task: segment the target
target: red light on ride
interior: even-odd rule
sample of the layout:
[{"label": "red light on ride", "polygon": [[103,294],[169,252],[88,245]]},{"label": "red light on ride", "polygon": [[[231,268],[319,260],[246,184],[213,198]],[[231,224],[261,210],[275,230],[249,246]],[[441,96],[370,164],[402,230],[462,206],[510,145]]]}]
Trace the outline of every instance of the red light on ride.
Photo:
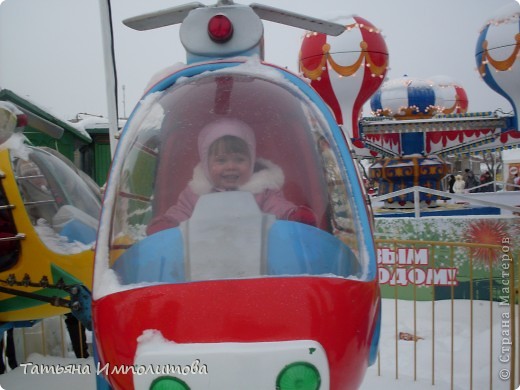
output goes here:
[{"label": "red light on ride", "polygon": [[208,34],[211,39],[215,42],[220,43],[224,43],[230,40],[233,34],[233,26],[229,18],[222,14],[217,14],[210,19],[208,23]]},{"label": "red light on ride", "polygon": [[17,123],[16,127],[18,128],[20,127],[24,127],[28,125],[28,119],[27,115],[23,114],[19,114],[21,115],[17,115]]}]

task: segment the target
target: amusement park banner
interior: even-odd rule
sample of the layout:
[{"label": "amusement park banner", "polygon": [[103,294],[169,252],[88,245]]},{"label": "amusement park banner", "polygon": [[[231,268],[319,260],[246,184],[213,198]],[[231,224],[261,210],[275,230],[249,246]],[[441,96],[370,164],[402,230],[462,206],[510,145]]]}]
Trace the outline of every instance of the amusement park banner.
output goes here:
[{"label": "amusement park banner", "polygon": [[518,277],[518,265],[520,250],[520,217],[473,217],[469,218],[451,217],[436,217],[432,218],[376,218],[376,231],[379,281],[383,298],[390,298],[426,300],[459,299],[501,300],[509,291],[514,264],[516,264],[516,281]]}]

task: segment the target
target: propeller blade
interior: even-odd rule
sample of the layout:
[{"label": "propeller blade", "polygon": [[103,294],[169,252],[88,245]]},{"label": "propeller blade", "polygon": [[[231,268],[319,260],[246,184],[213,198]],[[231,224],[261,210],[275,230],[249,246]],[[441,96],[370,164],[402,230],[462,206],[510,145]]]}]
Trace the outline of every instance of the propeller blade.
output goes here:
[{"label": "propeller blade", "polygon": [[191,2],[183,5],[162,10],[125,19],[123,22],[126,26],[139,31],[143,31],[167,26],[182,23],[183,21],[190,11],[198,8],[205,7],[205,5],[199,2]]},{"label": "propeller blade", "polygon": [[340,35],[345,29],[344,25],[319,19],[314,18],[299,14],[268,6],[255,3],[249,5],[261,19],[282,24],[317,32],[329,35],[336,36]]},{"label": "propeller blade", "polygon": [[43,133],[44,133],[51,137],[56,139],[60,139],[64,133],[64,129],[60,126],[47,120],[46,119],[23,108],[19,107],[19,108],[27,117],[27,122],[28,126],[36,129]]}]

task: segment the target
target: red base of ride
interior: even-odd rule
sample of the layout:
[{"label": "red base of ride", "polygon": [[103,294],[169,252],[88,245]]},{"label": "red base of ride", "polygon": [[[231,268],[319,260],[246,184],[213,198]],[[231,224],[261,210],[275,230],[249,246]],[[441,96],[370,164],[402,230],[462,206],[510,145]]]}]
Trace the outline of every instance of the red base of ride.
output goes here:
[{"label": "red base of ride", "polygon": [[[377,281],[365,282],[324,277],[273,277],[268,278],[233,280],[223,280],[161,285],[134,289],[106,296],[93,302],[93,314],[94,328],[101,364],[132,366],[137,346],[137,339],[146,329],[158,329],[164,337],[177,343],[256,342],[299,340],[315,340],[325,348],[329,362],[331,390],[357,389],[362,382],[367,366],[370,347],[375,324],[380,296]],[[109,380],[114,388],[127,390],[133,388],[132,373],[112,375]]]}]

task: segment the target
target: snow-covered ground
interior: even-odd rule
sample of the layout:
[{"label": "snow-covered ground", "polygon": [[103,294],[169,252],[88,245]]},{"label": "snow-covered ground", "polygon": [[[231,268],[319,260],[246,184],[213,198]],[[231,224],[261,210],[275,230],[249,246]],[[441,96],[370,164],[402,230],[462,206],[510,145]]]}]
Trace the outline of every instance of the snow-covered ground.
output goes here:
[{"label": "snow-covered ground", "polygon": [[[485,301],[474,301],[472,310],[470,300],[451,301],[417,302],[416,306],[410,301],[397,301],[397,311],[395,300],[383,299],[383,325],[381,335],[380,362],[369,368],[361,389],[365,390],[382,389],[388,390],[451,389],[451,378],[453,373],[453,390],[470,390],[470,345],[473,338],[473,389],[490,389],[490,376],[494,390],[509,390],[509,381],[500,379],[499,375],[506,375],[509,365],[501,363],[500,359],[512,358],[506,352],[511,335],[508,322],[504,320],[508,307]],[[17,368],[0,377],[0,387],[7,390],[30,389],[52,390],[63,389],[86,390],[95,389],[95,367],[92,359],[78,360],[74,358],[65,358],[32,353],[26,361],[39,365],[61,367],[81,364],[80,369],[92,374],[30,374],[30,366]],[[414,334],[414,325],[416,335],[420,337],[416,343],[399,339],[399,332]],[[53,349],[49,347],[49,353],[61,355],[61,346]],[[398,373],[396,376],[396,359],[398,363]],[[432,371],[434,375],[434,386],[432,386]],[[436,317],[432,328],[433,313]],[[450,353],[453,344],[453,355]]]}]

